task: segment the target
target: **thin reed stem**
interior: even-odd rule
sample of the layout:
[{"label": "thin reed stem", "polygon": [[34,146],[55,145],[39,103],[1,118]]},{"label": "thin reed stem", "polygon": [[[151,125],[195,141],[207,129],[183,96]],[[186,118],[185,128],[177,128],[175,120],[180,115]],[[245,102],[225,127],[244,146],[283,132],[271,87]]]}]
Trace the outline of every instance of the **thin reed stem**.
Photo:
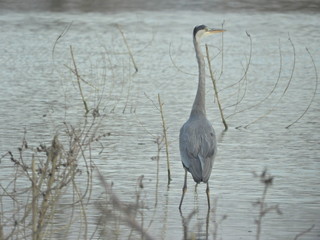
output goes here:
[{"label": "thin reed stem", "polygon": [[37,202],[38,196],[38,191],[36,181],[36,176],[35,161],[35,157],[33,153],[32,160],[32,239],[34,240],[36,239],[37,225],[38,206]]},{"label": "thin reed stem", "polygon": [[80,81],[81,79],[79,74],[78,71],[75,60],[72,47],[70,44],[70,51],[74,67],[75,74],[76,76],[79,89],[80,94],[84,105],[85,110],[85,114],[86,116],[89,112],[89,110],[83,94],[83,93]]},{"label": "thin reed stem", "polygon": [[117,23],[117,27],[122,36],[124,42],[127,48],[128,52],[128,53],[133,64],[135,69],[135,73],[139,72],[138,71],[138,68],[133,56],[132,52],[131,51],[126,38],[124,33],[118,24]]},{"label": "thin reed stem", "polygon": [[225,128],[225,130],[228,130],[228,126],[224,117],[224,116],[221,104],[219,97],[218,90],[216,84],[216,80],[215,80],[211,66],[211,63],[209,53],[208,46],[206,43],[206,54],[209,67],[210,74],[214,90],[215,94],[215,95],[219,109],[222,122]]},{"label": "thin reed stem", "polygon": [[167,167],[168,175],[168,185],[169,185],[172,179],[171,180],[170,165],[169,155],[168,144],[167,133],[167,129],[165,121],[163,111],[163,107],[162,109],[163,103],[161,102],[160,95],[159,93],[158,95],[158,101],[160,109],[161,118],[162,122],[162,126],[163,130],[165,144],[166,150]]}]

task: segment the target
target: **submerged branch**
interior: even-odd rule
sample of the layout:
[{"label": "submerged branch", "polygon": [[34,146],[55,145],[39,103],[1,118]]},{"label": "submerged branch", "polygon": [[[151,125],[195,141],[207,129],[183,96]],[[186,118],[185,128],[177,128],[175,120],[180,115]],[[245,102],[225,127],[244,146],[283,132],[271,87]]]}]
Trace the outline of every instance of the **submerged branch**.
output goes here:
[{"label": "submerged branch", "polygon": [[216,85],[216,81],[213,75],[213,71],[212,71],[210,58],[209,53],[208,46],[206,43],[206,51],[207,59],[209,67],[210,74],[214,90],[218,105],[220,113],[221,118],[224,125],[226,131],[228,128],[228,126],[224,117],[222,108],[221,103],[219,97],[218,90]]},{"label": "submerged branch", "polygon": [[311,231],[315,226],[315,225],[314,223],[311,227],[296,235],[294,239],[294,240],[298,240],[298,238]]},{"label": "submerged branch", "polygon": [[[280,81],[282,70],[282,55],[280,41],[279,39],[279,70],[277,79],[272,89],[263,99],[256,103],[252,105],[247,108],[240,110],[228,116],[227,118],[236,114],[255,108],[259,106],[263,103],[268,99],[270,98],[270,97],[275,91]],[[248,126],[249,125],[245,126],[248,127]]]},{"label": "submerged branch", "polygon": [[315,81],[315,85],[313,95],[309,103],[309,104],[303,113],[293,122],[287,126],[286,127],[286,128],[290,128],[291,126],[297,122],[306,114],[313,102],[317,92],[318,84],[318,75],[316,66],[313,58],[311,54],[308,49],[307,47],[306,50],[308,53],[311,59],[314,69],[316,78]]},{"label": "submerged branch", "polygon": [[[291,44],[293,52],[293,64],[290,77],[284,90],[282,94],[276,103],[264,114],[259,117],[255,120],[245,126],[245,128],[246,128],[264,118],[267,116],[276,109],[277,106],[285,95],[292,81],[295,69],[296,59],[296,54],[295,47],[289,36],[289,40]],[[276,83],[276,84],[269,95],[268,96],[273,92],[278,84],[279,78],[280,80],[280,75],[282,70],[282,66],[280,64],[280,68],[277,82]],[[282,63],[281,49],[279,49],[280,53],[280,63]]]},{"label": "submerged branch", "polygon": [[128,51],[128,53],[133,64],[135,69],[135,73],[139,72],[138,71],[138,68],[134,59],[133,55],[129,46],[126,38],[124,33],[118,24],[116,25],[118,29],[122,36],[124,42]]},{"label": "submerged branch", "polygon": [[197,74],[193,74],[185,71],[177,65],[172,56],[171,47],[172,43],[170,41],[169,48],[169,55],[171,62],[176,69],[178,71],[187,75],[197,76],[195,75]]},{"label": "submerged branch", "polygon": [[244,72],[240,79],[236,82],[231,84],[228,86],[220,90],[220,91],[224,91],[228,89],[233,87],[238,84],[245,79],[248,73],[251,62],[252,56],[252,40],[251,35],[247,32],[246,32],[248,39],[249,37],[250,43],[250,50],[248,62],[247,64]]}]

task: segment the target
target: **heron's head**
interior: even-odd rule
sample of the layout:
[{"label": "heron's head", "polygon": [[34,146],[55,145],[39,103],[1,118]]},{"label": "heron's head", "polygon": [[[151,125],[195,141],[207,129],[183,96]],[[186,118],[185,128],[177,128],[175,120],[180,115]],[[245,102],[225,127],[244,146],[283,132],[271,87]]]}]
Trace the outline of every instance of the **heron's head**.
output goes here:
[{"label": "heron's head", "polygon": [[216,33],[224,32],[226,30],[220,29],[210,28],[204,25],[199,25],[195,27],[193,32],[194,38],[198,40],[205,36],[210,35]]}]

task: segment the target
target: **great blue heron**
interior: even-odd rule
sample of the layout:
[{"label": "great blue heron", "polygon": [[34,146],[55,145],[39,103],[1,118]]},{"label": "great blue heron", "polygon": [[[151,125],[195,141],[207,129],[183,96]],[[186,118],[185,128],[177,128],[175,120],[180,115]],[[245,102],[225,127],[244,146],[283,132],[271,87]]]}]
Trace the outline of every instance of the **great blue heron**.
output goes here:
[{"label": "great blue heron", "polygon": [[208,207],[210,210],[209,184],[208,182],[212,169],[213,161],[217,151],[215,132],[211,124],[206,118],[205,99],[205,63],[203,55],[200,48],[200,39],[207,35],[225,31],[222,29],[211,29],[204,25],[195,26],[193,33],[193,39],[199,70],[199,79],[197,92],[189,118],[180,130],[179,143],[181,159],[185,172],[184,185],[182,191],[182,195],[179,207],[180,211],[185,193],[187,189],[187,171],[191,173],[194,180],[197,184],[203,182],[207,184],[206,193],[207,195]]}]

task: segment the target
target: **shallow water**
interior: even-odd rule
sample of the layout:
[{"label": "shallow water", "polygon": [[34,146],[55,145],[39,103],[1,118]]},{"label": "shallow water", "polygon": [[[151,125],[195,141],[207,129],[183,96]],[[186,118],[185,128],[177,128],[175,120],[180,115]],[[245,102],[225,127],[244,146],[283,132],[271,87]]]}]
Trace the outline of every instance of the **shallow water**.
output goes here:
[{"label": "shallow water", "polygon": [[[255,239],[256,229],[255,220],[258,214],[258,208],[252,204],[262,195],[263,185],[253,176],[252,172],[261,173],[265,167],[274,177],[274,184],[268,191],[266,201],[269,205],[278,204],[283,214],[268,213],[263,220],[261,239],[294,239],[295,235],[315,225],[302,239],[318,239],[320,235],[319,157],[320,153],[319,97],[318,93],[306,114],[290,128],[285,128],[303,114],[313,96],[317,76],[311,58],[306,49],[311,53],[316,67],[320,70],[319,33],[319,13],[254,12],[248,13],[191,11],[121,11],[117,13],[59,13],[41,12],[36,15],[32,13],[2,13],[0,17],[0,46],[1,79],[0,98],[2,105],[0,117],[0,149],[1,155],[8,150],[14,151],[19,145],[26,129],[28,142],[36,146],[40,143],[50,141],[55,132],[63,132],[63,121],[76,125],[83,122],[83,108],[74,77],[68,66],[72,66],[70,51],[71,44],[81,77],[97,87],[85,86],[85,92],[91,108],[100,101],[100,112],[103,116],[99,131],[111,134],[101,140],[104,147],[94,145],[94,161],[105,178],[114,183],[113,190],[123,202],[133,202],[136,194],[137,179],[144,174],[142,197],[147,207],[143,210],[143,220],[148,232],[157,239],[183,239],[183,218],[196,209],[200,209],[191,219],[188,230],[194,233],[198,239],[204,239],[206,235],[207,207],[204,184],[199,185],[196,195],[191,175],[188,179],[189,188],[184,201],[182,218],[178,210],[184,173],[180,160],[178,148],[178,130],[188,117],[197,86],[197,68],[191,38],[192,29],[195,24],[205,23],[217,27],[224,26],[228,31],[222,35],[207,38],[204,42],[209,45],[212,63],[215,74],[219,76],[218,85],[223,106],[233,106],[246,93],[240,104],[224,109],[230,129],[224,133],[217,107],[213,99],[212,85],[209,76],[207,82],[207,117],[212,121],[218,137],[218,152],[210,182],[212,200],[217,200],[216,211],[210,215],[208,228],[209,240],[214,238],[214,216],[218,224],[217,239]],[[168,129],[170,164],[173,179],[168,189],[165,150],[161,151],[159,178],[157,183],[157,163],[153,158],[157,153],[156,137],[162,134],[160,114],[156,106],[158,93],[161,97]],[[124,32],[138,69],[136,74],[118,27]],[[94,230],[96,212],[93,205],[89,205],[89,232]],[[241,79],[250,60],[250,65],[245,78],[240,83],[227,88]],[[101,189],[95,185],[92,198],[99,198]],[[9,175],[9,171],[1,171],[1,185]],[[275,89],[262,104],[255,106],[268,95],[280,77]],[[0,162],[5,169],[12,164],[4,158]],[[77,232],[71,232],[67,239],[77,239]],[[68,31],[56,41],[58,37],[71,22]],[[252,51],[250,59],[250,40],[247,33],[252,37]],[[127,230],[122,230],[123,237],[127,238]],[[225,214],[226,219],[219,223]],[[223,57],[219,52],[223,48]]]},{"label": "shallow water", "polygon": [[172,1],[168,0],[158,1],[130,0],[132,1],[120,0],[122,1],[112,0],[107,1],[99,0],[94,1],[72,0],[65,1],[57,0],[50,0],[46,1],[36,0],[28,0],[21,2],[13,2],[9,0],[1,0],[0,5],[2,9],[18,11],[67,11],[96,12],[135,11],[157,11],[180,10],[207,11],[216,13],[219,12],[246,12],[250,11],[261,12],[267,11],[280,12],[289,12],[293,11],[304,12],[319,12],[320,8],[320,5],[318,1],[310,0],[294,1],[296,0],[285,0],[277,1],[273,0],[269,1],[265,0],[254,1],[250,0],[232,0],[228,1],[218,0],[211,1],[203,0],[195,2],[191,0],[181,1]]}]

